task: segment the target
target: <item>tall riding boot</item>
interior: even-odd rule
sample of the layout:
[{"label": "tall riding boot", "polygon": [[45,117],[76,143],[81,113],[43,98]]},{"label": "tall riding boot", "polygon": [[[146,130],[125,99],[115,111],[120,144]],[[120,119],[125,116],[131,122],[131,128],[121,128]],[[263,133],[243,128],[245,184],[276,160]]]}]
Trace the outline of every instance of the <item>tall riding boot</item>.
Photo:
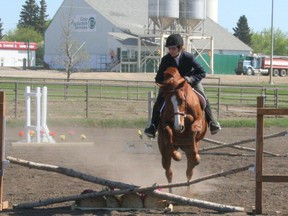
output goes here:
[{"label": "tall riding boot", "polygon": [[205,116],[208,123],[209,129],[210,127],[211,134],[215,134],[218,133],[219,130],[221,130],[221,126],[220,126],[219,122],[216,121],[213,116],[209,101],[207,99],[206,101]]},{"label": "tall riding boot", "polygon": [[164,99],[162,95],[162,92],[159,92],[159,93],[156,100],[153,108],[151,122],[150,126],[145,129],[144,132],[147,136],[151,138],[155,138],[157,129],[158,127],[158,123],[160,119],[160,110],[164,102]]}]

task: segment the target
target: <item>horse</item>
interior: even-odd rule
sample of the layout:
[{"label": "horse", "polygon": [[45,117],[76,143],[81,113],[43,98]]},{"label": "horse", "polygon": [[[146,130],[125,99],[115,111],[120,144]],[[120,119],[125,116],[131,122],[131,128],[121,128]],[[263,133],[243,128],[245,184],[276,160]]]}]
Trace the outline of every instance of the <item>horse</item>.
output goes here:
[{"label": "horse", "polygon": [[[162,166],[165,170],[165,174],[169,184],[172,183],[173,174],[171,167],[171,161],[172,157],[176,161],[181,161],[181,153],[177,150],[180,148],[186,154],[187,160],[186,178],[188,183],[192,178],[194,167],[200,163],[200,157],[198,151],[200,142],[205,136],[207,129],[207,123],[205,116],[203,105],[198,95],[180,74],[177,68],[173,67],[169,67],[163,72],[164,80],[162,83],[156,83],[162,89],[165,98],[165,102],[161,112],[161,115],[158,127],[158,138],[157,136],[158,145],[162,158]],[[172,192],[171,187],[168,192]]]}]

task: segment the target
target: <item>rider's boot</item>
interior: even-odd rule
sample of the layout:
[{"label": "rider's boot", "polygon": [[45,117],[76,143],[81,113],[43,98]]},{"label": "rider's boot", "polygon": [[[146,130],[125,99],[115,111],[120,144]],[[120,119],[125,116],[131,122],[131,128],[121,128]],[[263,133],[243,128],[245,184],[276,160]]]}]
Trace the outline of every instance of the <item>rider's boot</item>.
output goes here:
[{"label": "rider's boot", "polygon": [[160,119],[160,110],[163,105],[164,101],[164,99],[162,95],[163,94],[160,90],[159,93],[157,97],[154,105],[152,114],[151,123],[149,127],[145,128],[144,133],[150,138],[155,138],[158,126],[158,123]]},{"label": "rider's boot", "polygon": [[217,133],[221,130],[221,126],[220,126],[219,122],[216,121],[213,116],[209,101],[207,99],[206,101],[205,116],[209,127],[210,129],[211,134],[213,135]]},{"label": "rider's boot", "polygon": [[158,125],[158,122],[160,117],[160,113],[159,111],[155,109],[155,104],[154,106],[152,116],[151,123],[149,127],[145,128],[144,133],[150,138],[155,138]]}]

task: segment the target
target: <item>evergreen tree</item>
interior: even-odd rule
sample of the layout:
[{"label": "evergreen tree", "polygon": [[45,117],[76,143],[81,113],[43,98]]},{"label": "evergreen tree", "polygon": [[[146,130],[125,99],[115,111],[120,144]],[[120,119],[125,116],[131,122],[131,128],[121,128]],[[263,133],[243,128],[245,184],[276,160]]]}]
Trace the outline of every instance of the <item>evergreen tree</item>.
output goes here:
[{"label": "evergreen tree", "polygon": [[17,26],[18,28],[21,27],[29,27],[33,28],[38,31],[39,15],[39,7],[36,2],[35,0],[26,0],[25,4],[22,6],[22,10],[20,13],[20,19]]},{"label": "evergreen tree", "polygon": [[3,23],[1,21],[1,17],[0,20],[0,40],[4,39],[3,38]]},{"label": "evergreen tree", "polygon": [[251,39],[252,35],[250,32],[250,28],[249,28],[247,19],[245,15],[241,15],[237,23],[237,27],[233,28],[234,33],[233,35],[237,37],[239,39],[244,43],[248,45],[252,44],[251,43]]},{"label": "evergreen tree", "polygon": [[37,30],[41,33],[44,34],[45,31],[47,27],[46,24],[48,15],[46,14],[47,8],[47,6],[45,0],[40,0],[40,6],[39,13],[38,26]]}]

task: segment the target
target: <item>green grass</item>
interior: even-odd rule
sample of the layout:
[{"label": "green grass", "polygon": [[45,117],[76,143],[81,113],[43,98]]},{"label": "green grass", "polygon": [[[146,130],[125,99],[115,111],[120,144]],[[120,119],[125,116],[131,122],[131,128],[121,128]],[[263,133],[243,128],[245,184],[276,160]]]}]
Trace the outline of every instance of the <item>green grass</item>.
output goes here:
[{"label": "green grass", "polygon": [[[79,119],[67,119],[65,118],[64,120],[54,119],[50,119],[47,123],[49,127],[85,127],[90,128],[88,127],[101,128],[142,128],[146,127],[147,123],[147,118],[143,119],[136,119],[132,120],[122,119],[114,119],[116,120],[110,119],[105,120],[91,119],[87,119],[83,118]],[[9,127],[13,128],[20,127],[18,126],[24,127],[25,123],[25,120],[13,119],[11,119],[6,121],[6,126]]]},{"label": "green grass", "polygon": [[[256,126],[256,116],[255,118],[243,119],[244,118],[238,119],[233,119],[225,120],[221,120],[220,123],[222,127],[233,128],[246,127],[255,128]],[[278,119],[272,118],[264,118],[264,127],[270,127],[275,126],[279,127],[288,128],[288,119],[286,118],[276,118]]]}]

